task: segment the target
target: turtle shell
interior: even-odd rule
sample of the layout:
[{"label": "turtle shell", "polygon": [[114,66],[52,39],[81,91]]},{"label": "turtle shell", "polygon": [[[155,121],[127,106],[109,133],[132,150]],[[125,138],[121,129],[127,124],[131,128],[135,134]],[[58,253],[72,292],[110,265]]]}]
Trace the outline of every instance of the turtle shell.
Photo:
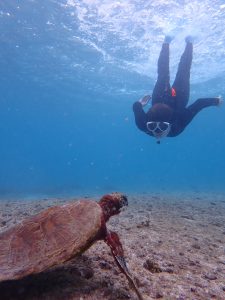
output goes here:
[{"label": "turtle shell", "polygon": [[101,207],[97,202],[88,200],[82,200],[60,206],[54,206],[26,219],[21,223],[0,234],[0,281],[18,279],[30,274],[38,273],[48,268],[66,261],[88,248],[96,239],[102,227],[102,221],[103,215]]}]

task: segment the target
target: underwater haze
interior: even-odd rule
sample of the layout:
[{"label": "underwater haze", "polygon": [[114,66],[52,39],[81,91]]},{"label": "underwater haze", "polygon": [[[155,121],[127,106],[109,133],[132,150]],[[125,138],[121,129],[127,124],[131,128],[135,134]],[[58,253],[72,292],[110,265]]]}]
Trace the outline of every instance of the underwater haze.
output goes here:
[{"label": "underwater haze", "polygon": [[173,81],[179,60],[185,45],[184,38],[188,35],[194,36],[194,55],[191,73],[191,90],[190,103],[201,97],[225,96],[225,1],[211,0],[199,1],[178,0],[125,0],[121,1],[105,0],[1,0],[0,5],[0,161],[0,197],[65,196],[95,194],[114,191],[134,193],[158,191],[225,192],[225,105],[203,109],[180,136],[163,139],[160,145],[151,137],[138,130],[135,124],[132,108],[133,103],[146,94],[152,93],[157,74],[157,61],[163,39],[167,33],[175,37],[171,44],[171,81]]}]

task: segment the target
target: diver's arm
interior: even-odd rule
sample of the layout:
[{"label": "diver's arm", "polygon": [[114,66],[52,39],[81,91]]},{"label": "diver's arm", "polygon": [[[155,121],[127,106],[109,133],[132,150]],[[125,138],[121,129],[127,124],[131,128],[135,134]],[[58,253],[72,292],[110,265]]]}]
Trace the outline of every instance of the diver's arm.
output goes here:
[{"label": "diver's arm", "polygon": [[146,127],[147,119],[146,113],[144,112],[142,104],[138,101],[133,104],[133,110],[135,118],[135,122],[138,128],[143,131],[146,131]]},{"label": "diver's arm", "polygon": [[180,126],[182,129],[181,128],[182,132],[184,129],[192,120],[201,110],[207,107],[214,106],[219,106],[221,101],[221,99],[220,97],[217,97],[213,98],[201,98],[197,99],[194,103],[187,107],[182,113],[180,117]]},{"label": "diver's arm", "polygon": [[221,99],[220,97],[216,97],[214,98],[201,98],[197,99],[194,103],[190,105],[187,109],[190,113],[194,116],[200,111],[204,108],[211,106],[218,106],[220,103]]}]

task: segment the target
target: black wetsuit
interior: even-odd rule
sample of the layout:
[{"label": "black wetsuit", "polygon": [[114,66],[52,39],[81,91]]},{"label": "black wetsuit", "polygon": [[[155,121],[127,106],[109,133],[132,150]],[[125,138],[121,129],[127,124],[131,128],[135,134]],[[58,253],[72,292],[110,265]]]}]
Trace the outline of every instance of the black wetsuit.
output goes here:
[{"label": "black wetsuit", "polygon": [[[201,98],[197,100],[192,104],[186,108],[189,99],[190,89],[190,72],[192,60],[193,47],[192,43],[187,42],[184,53],[182,54],[175,80],[171,88],[170,84],[169,65],[169,43],[163,43],[158,62],[158,78],[153,91],[152,98],[152,105],[159,103],[164,103],[171,107],[173,111],[172,119],[170,120],[171,128],[168,136],[173,137],[179,135],[191,121],[199,111],[206,107],[219,105],[219,98]],[[152,136],[152,133],[147,130],[146,123],[152,121],[143,109],[142,104],[138,101],[134,103],[133,108],[136,124],[139,129]]]}]

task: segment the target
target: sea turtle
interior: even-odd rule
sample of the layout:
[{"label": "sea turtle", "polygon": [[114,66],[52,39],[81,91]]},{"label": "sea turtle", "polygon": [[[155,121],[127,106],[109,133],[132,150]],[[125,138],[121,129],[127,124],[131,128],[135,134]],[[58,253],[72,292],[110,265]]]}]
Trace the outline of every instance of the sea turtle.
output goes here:
[{"label": "sea turtle", "polygon": [[51,267],[62,263],[69,260],[75,256],[89,248],[95,241],[102,239],[108,244],[119,268],[126,276],[129,282],[135,291],[139,299],[143,299],[132,277],[127,268],[123,253],[123,249],[118,236],[115,232],[109,231],[106,226],[106,223],[111,216],[118,214],[123,206],[128,205],[127,197],[119,193],[112,193],[102,197],[99,202],[91,200],[83,199],[59,206],[50,207],[37,214],[30,217],[0,234],[0,281],[19,279],[31,274],[39,273]]}]

